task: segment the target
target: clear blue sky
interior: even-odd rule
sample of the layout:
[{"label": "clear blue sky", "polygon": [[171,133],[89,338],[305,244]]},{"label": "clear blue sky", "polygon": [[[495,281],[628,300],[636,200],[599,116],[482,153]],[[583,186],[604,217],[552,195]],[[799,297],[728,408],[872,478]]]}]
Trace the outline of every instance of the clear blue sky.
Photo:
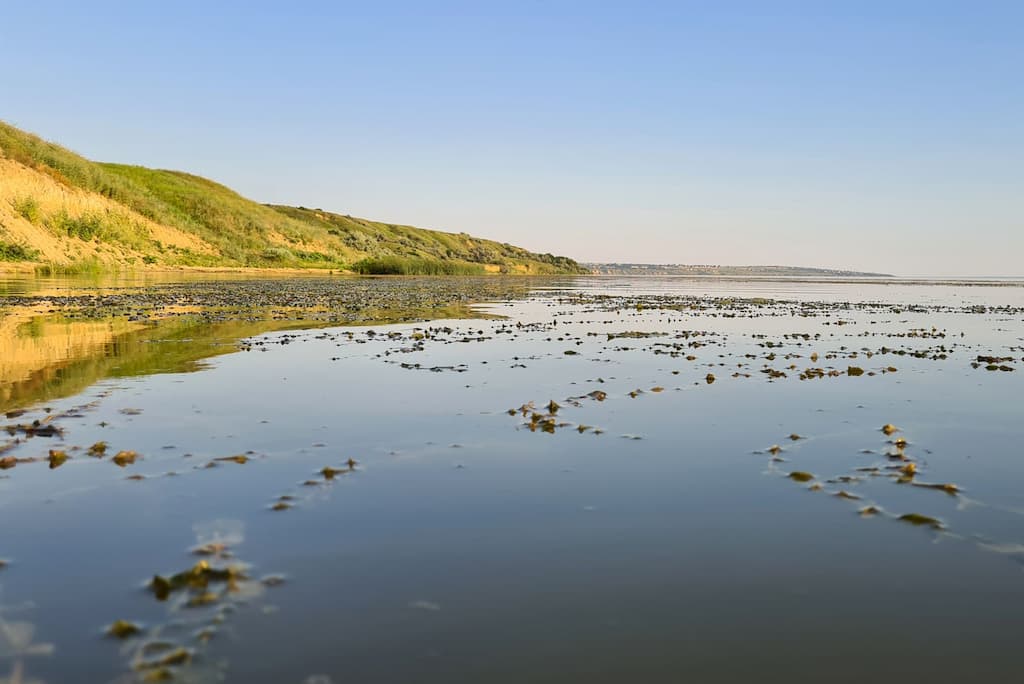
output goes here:
[{"label": "clear blue sky", "polygon": [[1024,2],[862,1],[834,2],[370,2],[34,2],[5,3],[0,44],[0,117],[97,159],[192,171],[216,179],[259,201],[307,205],[383,220],[471,233],[592,261],[821,265],[914,274],[1024,274]]}]

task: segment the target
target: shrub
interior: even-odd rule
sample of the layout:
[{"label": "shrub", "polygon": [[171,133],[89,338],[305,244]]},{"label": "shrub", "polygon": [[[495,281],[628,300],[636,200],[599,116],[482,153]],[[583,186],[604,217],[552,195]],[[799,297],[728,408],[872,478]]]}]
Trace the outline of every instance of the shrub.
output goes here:
[{"label": "shrub", "polygon": [[97,259],[93,258],[89,258],[81,261],[69,263],[56,263],[52,262],[40,265],[35,268],[35,274],[43,276],[70,275],[85,275],[98,276],[104,274],[109,269],[104,264]]},{"label": "shrub", "polygon": [[133,248],[141,250],[149,246],[149,231],[147,227],[125,215],[115,212],[93,212],[74,217],[63,211],[47,219],[46,224],[54,233],[79,239],[87,242],[95,239],[104,242],[117,242]]},{"label": "shrub", "polygon": [[101,234],[102,222],[98,216],[92,215],[85,215],[77,217],[70,216],[65,210],[60,213],[52,216],[47,221],[47,225],[53,232],[88,241]]},{"label": "shrub", "polygon": [[25,197],[13,202],[13,207],[18,214],[33,224],[38,224],[42,218],[38,204],[34,198],[30,197]]},{"label": "shrub", "polygon": [[34,261],[40,256],[38,251],[24,244],[0,241],[0,261],[14,262],[19,261]]},{"label": "shrub", "polygon": [[261,257],[262,258],[269,261],[290,261],[294,260],[294,254],[289,250],[282,247],[271,247],[263,250]]},{"label": "shrub", "polygon": [[352,269],[361,274],[372,275],[482,275],[485,271],[481,265],[463,262],[391,256],[368,258],[353,264]]}]

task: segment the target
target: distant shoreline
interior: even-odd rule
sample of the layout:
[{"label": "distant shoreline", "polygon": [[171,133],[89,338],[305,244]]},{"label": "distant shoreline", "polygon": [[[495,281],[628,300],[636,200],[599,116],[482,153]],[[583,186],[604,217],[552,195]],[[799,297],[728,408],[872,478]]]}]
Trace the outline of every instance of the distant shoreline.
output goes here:
[{"label": "distant shoreline", "polygon": [[581,263],[580,265],[598,275],[681,275],[704,276],[816,276],[854,278],[896,278],[893,274],[807,267],[767,265],[743,266],[717,265],[616,263]]},{"label": "distant shoreline", "polygon": [[965,277],[951,276],[931,277],[909,276],[876,276],[790,275],[777,274],[767,275],[741,274],[724,275],[720,274],[681,273],[592,273],[589,277],[602,279],[627,278],[674,278],[698,280],[748,282],[754,281],[783,283],[892,285],[919,286],[1009,287],[1024,287],[1024,276],[994,277]]}]

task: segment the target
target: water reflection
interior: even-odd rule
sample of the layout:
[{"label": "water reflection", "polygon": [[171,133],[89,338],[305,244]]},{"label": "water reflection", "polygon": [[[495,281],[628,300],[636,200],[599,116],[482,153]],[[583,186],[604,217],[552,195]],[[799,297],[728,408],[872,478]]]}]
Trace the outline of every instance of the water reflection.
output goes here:
[{"label": "water reflection", "polygon": [[[43,681],[32,677],[27,674],[31,660],[35,658],[54,655],[55,649],[53,644],[36,640],[36,625],[24,619],[24,615],[34,607],[30,604],[24,604],[19,606],[10,606],[0,605],[0,665],[9,663],[10,669],[6,676],[0,676],[0,684],[44,684]],[[18,619],[11,619],[11,615],[18,616]],[[2,585],[0,585],[0,594],[2,594]]]},{"label": "water reflection", "polygon": [[[472,300],[449,291],[413,298],[344,301],[345,280],[294,280],[289,283],[300,292],[307,281],[315,296],[285,301],[286,306],[262,306],[248,299],[249,291],[225,276],[222,281],[203,279],[199,296],[173,288],[188,288],[191,281],[153,277],[147,280],[106,278],[101,280],[12,278],[0,281],[0,312],[0,409],[7,411],[76,394],[102,379],[170,372],[190,372],[204,368],[204,360],[236,350],[238,340],[272,331],[436,319],[487,318],[471,306]],[[338,312],[338,301],[324,303],[322,294],[314,293],[325,284],[347,310]],[[269,282],[251,279],[241,283],[247,287]]]}]

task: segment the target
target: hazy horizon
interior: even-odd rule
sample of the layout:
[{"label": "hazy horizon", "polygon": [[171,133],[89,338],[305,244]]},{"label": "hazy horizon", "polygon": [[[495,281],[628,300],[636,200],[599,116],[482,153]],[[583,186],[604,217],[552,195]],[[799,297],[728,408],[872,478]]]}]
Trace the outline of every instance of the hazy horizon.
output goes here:
[{"label": "hazy horizon", "polygon": [[887,273],[868,271],[864,269],[846,268],[829,268],[810,264],[758,263],[726,263],[712,264],[708,263],[658,262],[589,261],[581,261],[580,263],[587,266],[629,265],[642,266],[656,266],[671,267],[675,266],[721,268],[780,268],[843,271],[858,273],[867,273],[874,276],[891,277],[899,279],[942,280],[1009,280],[1016,281],[1024,279],[1024,275],[1006,274],[975,274],[969,273],[947,274],[925,273]]},{"label": "hazy horizon", "polygon": [[652,2],[616,9],[571,2],[484,8],[462,3],[360,5],[313,3],[287,8],[259,3],[145,5],[42,2],[7,9],[8,26],[46,26],[44,42],[34,30],[10,31],[0,47],[5,64],[0,118],[97,160],[176,169],[208,177],[260,202],[309,206],[378,220],[472,234],[591,262],[801,266],[936,277],[1024,276],[1024,224],[1019,207],[1024,188],[1024,91],[1015,72],[1024,59],[1024,6],[1014,3],[868,3],[843,8],[796,2],[716,5]]}]

